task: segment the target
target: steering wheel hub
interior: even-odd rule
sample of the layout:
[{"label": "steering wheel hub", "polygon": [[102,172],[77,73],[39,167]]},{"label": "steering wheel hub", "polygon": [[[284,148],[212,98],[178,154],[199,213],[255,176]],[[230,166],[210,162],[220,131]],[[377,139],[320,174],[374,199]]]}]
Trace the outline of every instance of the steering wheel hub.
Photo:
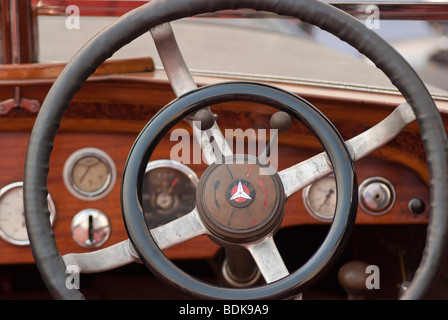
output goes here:
[{"label": "steering wheel hub", "polygon": [[220,240],[228,242],[250,242],[265,236],[279,226],[283,218],[285,198],[281,182],[276,173],[270,175],[264,174],[265,170],[256,157],[247,155],[235,155],[228,158],[221,164],[214,164],[208,167],[200,179],[197,190],[197,197],[198,210],[203,221],[209,230]]}]

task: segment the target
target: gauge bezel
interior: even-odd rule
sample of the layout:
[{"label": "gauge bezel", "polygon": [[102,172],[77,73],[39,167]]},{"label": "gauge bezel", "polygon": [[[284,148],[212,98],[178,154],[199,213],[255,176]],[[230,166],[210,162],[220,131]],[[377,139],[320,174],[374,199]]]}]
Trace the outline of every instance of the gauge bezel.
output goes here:
[{"label": "gauge bezel", "polygon": [[159,160],[155,160],[148,162],[145,172],[145,175],[149,172],[155,169],[162,168],[170,168],[175,169],[186,175],[196,188],[198,184],[199,180],[199,179],[197,175],[192,169],[185,165],[177,161],[166,159],[163,159]]},{"label": "gauge bezel", "polygon": [[[64,165],[63,172],[63,177],[64,183],[72,195],[82,200],[89,201],[97,200],[107,195],[114,187],[117,177],[117,173],[115,164],[112,158],[104,151],[100,149],[92,147],[88,147],[77,150],[68,157]],[[95,157],[107,166],[107,177],[106,181],[102,187],[92,192],[85,191],[78,187],[72,176],[73,170],[77,162],[86,157]]]},{"label": "gauge bezel", "polygon": [[332,174],[325,177],[324,177],[313,183],[304,188],[302,192],[302,196],[305,208],[312,217],[320,221],[325,222],[331,222],[334,217],[334,213],[332,216],[324,215],[319,212],[311,205],[309,197],[310,189],[318,183],[325,179],[330,179],[330,178],[334,179],[336,184],[335,176]]},{"label": "gauge bezel", "polygon": [[[5,241],[11,244],[19,246],[26,246],[30,244],[30,240],[22,240],[16,239],[5,232],[2,227],[0,221],[0,237]],[[18,181],[9,184],[0,189],[0,202],[3,200],[4,196],[10,192],[14,189],[21,188],[23,189],[23,181]],[[52,198],[50,194],[48,194],[47,198],[49,213],[50,211],[50,222],[53,227],[56,216],[56,207]]]},{"label": "gauge bezel", "polygon": [[[192,185],[194,189],[195,193],[192,195],[195,200],[196,198],[196,191],[198,186],[199,180],[198,176],[192,169],[178,161],[167,159],[162,159],[158,160],[155,160],[148,162],[143,179],[144,181],[149,173],[157,169],[172,169],[178,172],[187,178]],[[148,227],[154,227],[147,219]],[[146,213],[145,214],[145,221],[147,218]],[[142,201],[142,207],[144,206]],[[185,212],[186,215],[189,212]]]}]

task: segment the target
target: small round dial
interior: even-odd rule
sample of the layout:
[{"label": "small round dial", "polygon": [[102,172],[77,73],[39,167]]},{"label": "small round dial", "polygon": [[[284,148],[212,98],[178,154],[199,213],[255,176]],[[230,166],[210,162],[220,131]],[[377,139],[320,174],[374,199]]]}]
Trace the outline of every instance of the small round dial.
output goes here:
[{"label": "small round dial", "polygon": [[109,174],[107,164],[97,157],[93,156],[87,156],[78,160],[75,164],[72,169],[72,178],[77,188],[81,190],[86,193],[92,193],[102,189],[106,185],[109,178]]},{"label": "small round dial", "polygon": [[[25,221],[23,199],[23,182],[19,181],[8,185],[0,190],[0,236],[9,243],[17,245],[29,245],[29,241]],[[50,195],[49,194],[47,200],[50,213],[50,220],[53,225],[56,213],[55,206]]]},{"label": "small round dial", "polygon": [[337,198],[336,195],[336,182],[334,176],[330,175],[318,181],[307,187],[303,191],[303,198],[305,206],[311,215],[315,217],[316,219],[324,221],[330,221],[333,219],[335,211]]},{"label": "small round dial", "polygon": [[198,178],[194,171],[179,162],[168,160],[157,160],[149,163],[147,167],[142,186],[142,206],[144,210],[146,222],[149,228],[157,227],[182,216],[192,211],[195,207],[196,187],[198,182]]},{"label": "small round dial", "polygon": [[79,150],[71,155],[67,160],[64,167],[64,182],[71,193],[77,197],[86,200],[95,200],[104,196],[111,190],[116,179],[116,170],[113,160],[102,150],[94,148],[85,148]]}]

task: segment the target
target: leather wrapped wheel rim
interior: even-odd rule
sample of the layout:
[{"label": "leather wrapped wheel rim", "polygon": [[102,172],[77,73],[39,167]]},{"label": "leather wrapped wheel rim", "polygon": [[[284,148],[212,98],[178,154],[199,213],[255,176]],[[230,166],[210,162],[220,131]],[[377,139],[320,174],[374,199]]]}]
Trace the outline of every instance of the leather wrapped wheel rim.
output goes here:
[{"label": "leather wrapped wheel rim", "polygon": [[448,223],[448,187],[447,183],[448,171],[448,144],[445,130],[439,113],[430,95],[419,77],[406,61],[389,45],[376,34],[349,15],[327,4],[312,0],[284,0],[280,1],[262,0],[189,0],[180,1],[155,0],[125,15],[118,21],[93,38],[87,45],[83,47],[67,65],[49,92],[36,119],[29,143],[25,167],[24,187],[26,219],[32,251],[39,269],[50,293],[56,298],[74,299],[83,297],[79,291],[65,289],[65,266],[56,246],[52,229],[48,219],[49,214],[46,201],[49,161],[54,139],[63,115],[72,98],[86,80],[98,66],[120,48],[157,25],[184,17],[227,9],[250,8],[295,17],[329,32],[351,45],[371,60],[377,67],[383,71],[410,104],[416,116],[420,129],[430,175],[431,199],[431,212],[426,245],[422,261],[409,288],[402,298],[415,299],[424,297],[430,290],[441,269],[447,247]]}]

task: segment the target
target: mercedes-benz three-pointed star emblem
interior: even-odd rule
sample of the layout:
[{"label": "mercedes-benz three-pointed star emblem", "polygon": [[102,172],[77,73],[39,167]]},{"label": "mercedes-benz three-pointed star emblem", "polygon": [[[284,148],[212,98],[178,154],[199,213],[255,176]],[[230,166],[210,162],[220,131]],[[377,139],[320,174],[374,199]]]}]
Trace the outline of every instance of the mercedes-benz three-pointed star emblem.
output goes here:
[{"label": "mercedes-benz three-pointed star emblem", "polygon": [[235,207],[245,207],[252,203],[254,199],[255,195],[255,190],[252,184],[245,180],[234,180],[229,186],[227,190],[227,199],[230,204]]},{"label": "mercedes-benz three-pointed star emblem", "polygon": [[238,202],[243,202],[247,200],[252,200],[252,199],[248,193],[249,193],[249,189],[247,187],[242,185],[241,181],[239,181],[236,189],[229,200],[234,200]]}]

